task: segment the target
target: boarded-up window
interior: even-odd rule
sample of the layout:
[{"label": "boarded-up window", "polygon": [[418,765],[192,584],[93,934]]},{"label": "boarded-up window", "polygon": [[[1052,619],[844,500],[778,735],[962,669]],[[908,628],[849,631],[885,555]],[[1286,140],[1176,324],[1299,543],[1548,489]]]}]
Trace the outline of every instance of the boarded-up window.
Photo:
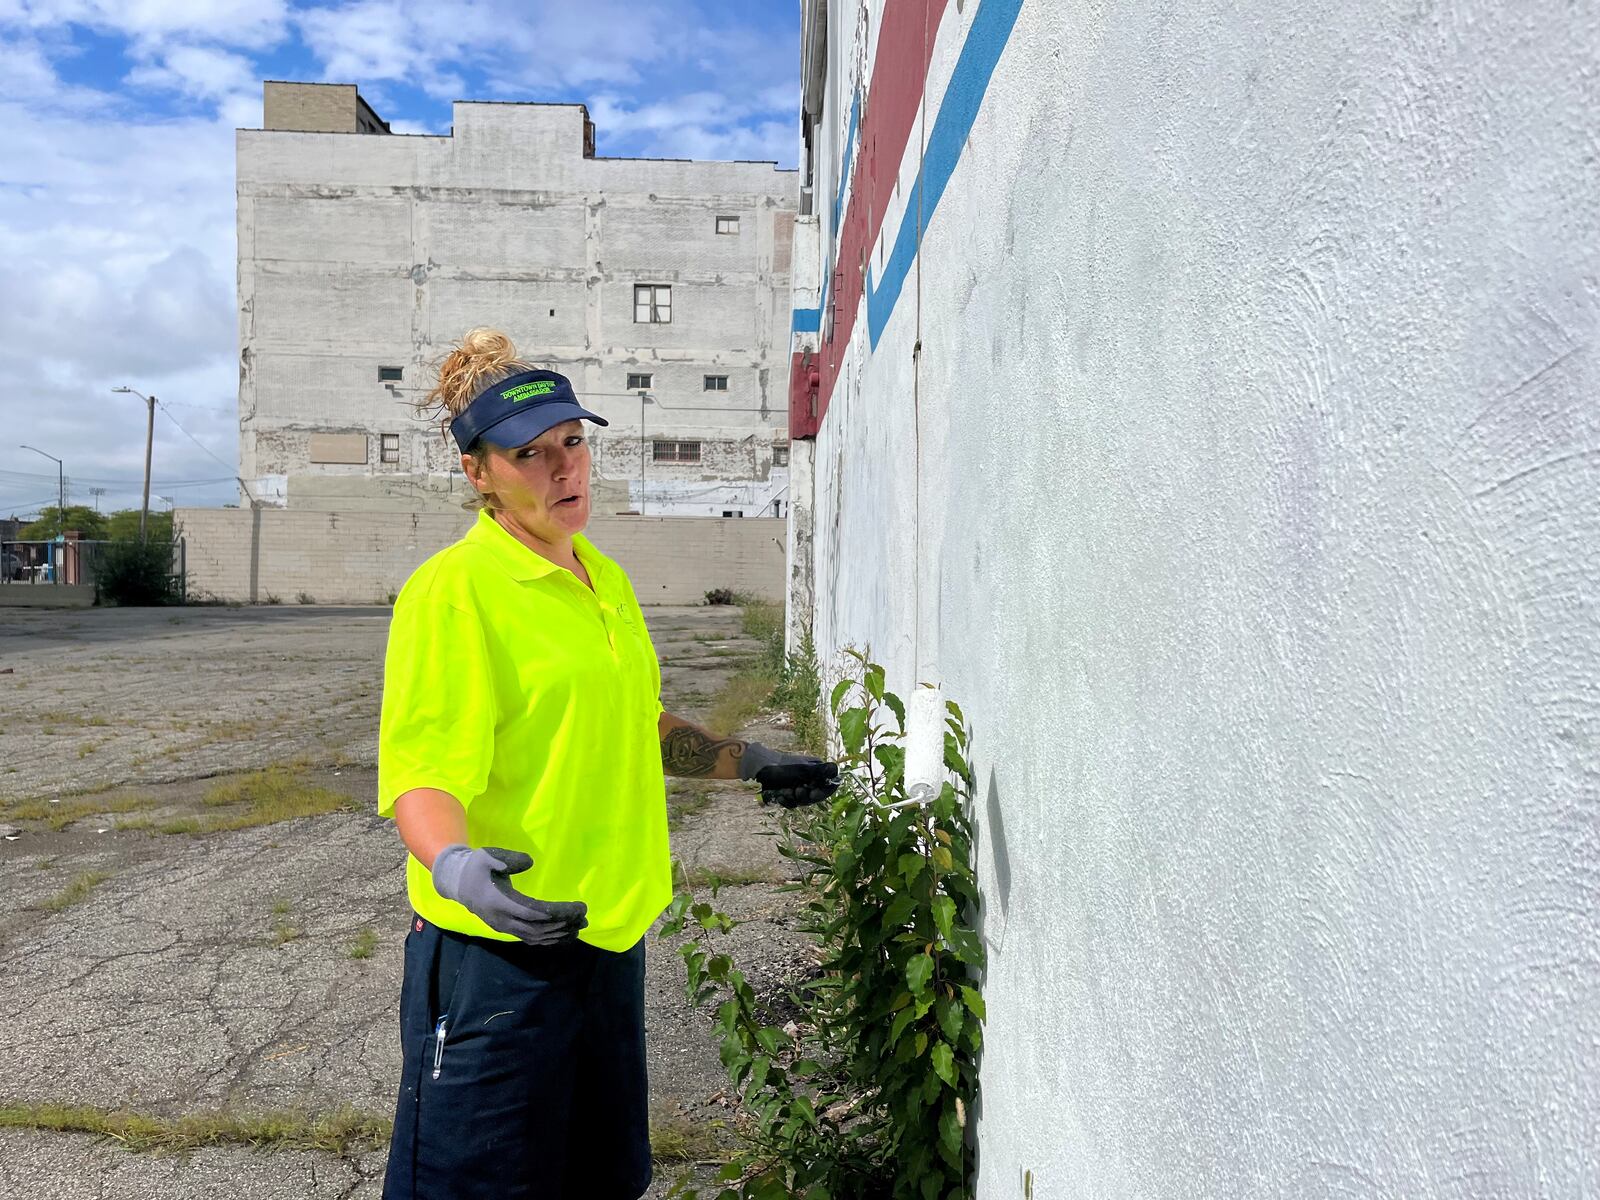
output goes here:
[{"label": "boarded-up window", "polygon": [[363,434],[314,434],[310,436],[308,449],[310,462],[324,464],[366,464],[368,460],[368,438]]}]

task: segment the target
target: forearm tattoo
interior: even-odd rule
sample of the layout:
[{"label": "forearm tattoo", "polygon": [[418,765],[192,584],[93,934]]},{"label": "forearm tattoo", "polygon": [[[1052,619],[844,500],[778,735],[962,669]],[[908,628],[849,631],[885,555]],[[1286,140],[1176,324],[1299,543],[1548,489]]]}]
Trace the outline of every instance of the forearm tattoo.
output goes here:
[{"label": "forearm tattoo", "polygon": [[665,772],[670,775],[686,777],[708,776],[713,773],[723,752],[727,751],[735,763],[743,756],[747,743],[736,738],[715,739],[699,728],[688,726],[680,726],[669,730],[661,740],[661,752]]}]

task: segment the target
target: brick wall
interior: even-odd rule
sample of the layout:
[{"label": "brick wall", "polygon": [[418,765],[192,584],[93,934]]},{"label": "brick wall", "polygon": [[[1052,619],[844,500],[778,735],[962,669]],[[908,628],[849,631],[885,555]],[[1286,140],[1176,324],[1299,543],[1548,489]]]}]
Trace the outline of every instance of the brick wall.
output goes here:
[{"label": "brick wall", "polygon": [[[365,604],[386,602],[424,559],[459,538],[472,523],[471,513],[318,512],[270,509],[182,509],[177,514],[187,545],[188,588],[191,596],[264,603],[270,595],[291,604],[303,593],[318,603]],[[596,517],[585,533],[599,548],[624,566],[643,605],[701,603],[707,590],[724,587],[781,602],[784,593],[786,521],[773,519]]]},{"label": "brick wall", "polygon": [[264,86],[263,128],[268,130],[343,133],[357,133],[357,89],[355,85],[294,83],[267,81]]}]

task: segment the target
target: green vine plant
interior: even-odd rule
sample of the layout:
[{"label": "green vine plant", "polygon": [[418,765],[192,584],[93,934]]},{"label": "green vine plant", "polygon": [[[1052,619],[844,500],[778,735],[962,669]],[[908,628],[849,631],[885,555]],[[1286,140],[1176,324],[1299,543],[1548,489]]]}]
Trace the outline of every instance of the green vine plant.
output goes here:
[{"label": "green vine plant", "polygon": [[[905,708],[899,697],[885,690],[884,668],[849,650],[853,667],[830,695],[845,781],[829,807],[790,818],[779,852],[801,865],[805,931],[816,941],[819,970],[788,992],[798,1018],[759,1001],[745,975],[713,942],[737,923],[708,903],[681,892],[671,907],[662,935],[696,929],[682,948],[689,998],[700,1007],[715,1003],[721,1057],[740,1099],[739,1148],[721,1170],[716,1200],[962,1200],[969,1195],[968,1119],[977,1095],[984,1003],[978,986],[984,948],[972,925],[979,899],[971,861],[969,730],[957,704],[947,703],[943,786],[908,792],[905,774]],[[700,1193],[681,1180],[670,1195],[699,1200]]]}]

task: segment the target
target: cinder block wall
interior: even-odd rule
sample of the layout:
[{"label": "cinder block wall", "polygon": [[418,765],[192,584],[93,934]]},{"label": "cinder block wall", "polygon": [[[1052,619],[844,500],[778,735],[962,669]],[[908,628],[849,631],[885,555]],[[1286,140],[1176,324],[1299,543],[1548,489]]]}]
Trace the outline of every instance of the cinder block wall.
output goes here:
[{"label": "cinder block wall", "polygon": [[[185,542],[190,596],[265,603],[270,596],[291,604],[303,593],[319,604],[384,604],[424,559],[458,539],[475,519],[469,513],[315,512],[281,509],[178,509]],[[786,521],[773,519],[612,517],[592,519],[586,536],[627,570],[642,605],[701,603],[707,590],[726,587],[779,602],[784,592]]]}]

